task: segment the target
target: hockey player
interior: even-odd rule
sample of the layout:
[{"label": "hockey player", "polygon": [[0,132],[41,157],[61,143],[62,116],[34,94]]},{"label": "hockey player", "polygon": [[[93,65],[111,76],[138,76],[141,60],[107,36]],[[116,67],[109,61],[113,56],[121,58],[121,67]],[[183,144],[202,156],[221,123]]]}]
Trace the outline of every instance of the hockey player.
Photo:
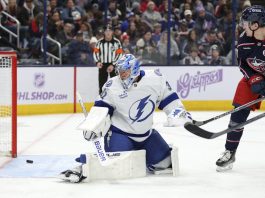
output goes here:
[{"label": "hockey player", "polygon": [[[255,5],[245,9],[242,13],[240,25],[244,28],[244,32],[240,36],[238,43],[238,61],[240,69],[244,76],[238,84],[235,94],[233,102],[233,106],[236,107],[245,104],[262,96],[265,96],[265,9],[263,6]],[[216,162],[217,167],[217,171],[222,171],[232,169],[233,164],[235,160],[235,156],[244,128],[240,128],[227,134],[225,149],[226,149],[220,158]],[[249,115],[251,110],[255,110],[260,108],[260,103],[251,107],[232,114],[230,119],[229,128],[237,124],[242,123],[246,121]]]},{"label": "hockey player", "polygon": [[[141,70],[139,62],[132,54],[124,54],[118,61],[116,65],[117,76],[110,79],[106,82],[100,95],[94,106],[99,107],[104,107],[108,109],[108,114],[112,123],[104,136],[104,146],[106,152],[114,152],[140,150],[146,150],[146,165],[149,170],[166,169],[171,166],[171,162],[170,153],[171,149],[158,131],[152,128],[154,111],[157,108],[164,111],[167,115],[167,125],[172,127],[182,125],[186,122],[191,121],[191,116],[185,109],[177,94],[173,92],[169,84],[158,70]],[[79,182],[87,176],[82,175],[82,167],[77,169],[64,171],[60,175],[61,179],[72,182]],[[90,131],[85,131],[84,136],[86,140],[90,141],[101,134],[96,134]]]}]

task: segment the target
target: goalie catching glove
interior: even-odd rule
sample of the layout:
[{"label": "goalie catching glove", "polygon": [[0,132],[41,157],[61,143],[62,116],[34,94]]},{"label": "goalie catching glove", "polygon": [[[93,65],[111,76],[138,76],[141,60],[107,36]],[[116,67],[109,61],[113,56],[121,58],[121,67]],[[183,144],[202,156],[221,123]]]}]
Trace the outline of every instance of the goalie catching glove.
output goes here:
[{"label": "goalie catching glove", "polygon": [[82,123],[78,125],[77,129],[83,131],[83,135],[86,140],[90,141],[95,139],[101,137],[105,136],[109,129],[111,124],[110,117],[108,113],[108,108],[104,107],[94,107],[96,106],[92,107],[88,115]]},{"label": "goalie catching glove", "polygon": [[174,109],[173,109],[167,117],[167,123],[163,126],[169,127],[173,127],[184,126],[184,124],[188,122],[192,122],[192,119],[191,114],[184,109],[182,108],[176,108]]}]

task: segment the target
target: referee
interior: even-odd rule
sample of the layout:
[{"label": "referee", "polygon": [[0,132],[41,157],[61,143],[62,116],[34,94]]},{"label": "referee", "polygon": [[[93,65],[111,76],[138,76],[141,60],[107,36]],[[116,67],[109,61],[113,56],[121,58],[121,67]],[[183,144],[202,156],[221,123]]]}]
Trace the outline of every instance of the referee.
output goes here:
[{"label": "referee", "polygon": [[113,30],[111,26],[112,25],[107,25],[104,29],[104,37],[98,41],[95,48],[94,49],[93,56],[97,66],[99,69],[99,93],[103,92],[102,91],[102,88],[105,83],[108,79],[109,75],[111,77],[115,76],[115,73],[114,66],[116,62],[121,56],[123,52],[122,47],[120,41],[113,36]]}]

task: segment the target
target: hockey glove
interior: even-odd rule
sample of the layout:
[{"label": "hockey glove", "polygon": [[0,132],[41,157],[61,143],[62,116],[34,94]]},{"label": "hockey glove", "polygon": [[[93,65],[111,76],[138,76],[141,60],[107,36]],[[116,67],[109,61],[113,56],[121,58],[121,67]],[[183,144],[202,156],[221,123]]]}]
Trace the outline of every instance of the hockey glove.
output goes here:
[{"label": "hockey glove", "polygon": [[96,133],[95,132],[87,131],[84,130],[83,133],[84,138],[88,141],[92,141],[98,137]]},{"label": "hockey glove", "polygon": [[265,81],[263,76],[259,75],[255,75],[251,77],[248,82],[251,86],[251,89],[253,93],[258,94],[265,96]]},{"label": "hockey glove", "polygon": [[191,114],[184,109],[182,108],[175,108],[177,109],[173,109],[170,113],[167,118],[167,123],[163,126],[172,127],[183,126],[184,124],[188,122],[192,122],[192,119]]}]

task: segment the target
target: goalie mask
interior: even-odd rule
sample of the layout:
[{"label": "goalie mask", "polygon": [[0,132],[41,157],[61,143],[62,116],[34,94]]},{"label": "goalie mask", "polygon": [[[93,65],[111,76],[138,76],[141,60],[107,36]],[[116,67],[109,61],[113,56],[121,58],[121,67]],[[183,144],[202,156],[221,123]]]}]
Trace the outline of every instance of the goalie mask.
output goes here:
[{"label": "goalie mask", "polygon": [[[124,88],[125,89],[129,89],[130,87],[133,83],[137,76],[138,77],[140,73],[140,64],[138,60],[131,54],[125,54],[117,61],[116,66],[116,73],[119,77],[121,81],[121,83]],[[121,77],[123,72],[129,72],[129,76],[125,79],[124,79]]]}]

